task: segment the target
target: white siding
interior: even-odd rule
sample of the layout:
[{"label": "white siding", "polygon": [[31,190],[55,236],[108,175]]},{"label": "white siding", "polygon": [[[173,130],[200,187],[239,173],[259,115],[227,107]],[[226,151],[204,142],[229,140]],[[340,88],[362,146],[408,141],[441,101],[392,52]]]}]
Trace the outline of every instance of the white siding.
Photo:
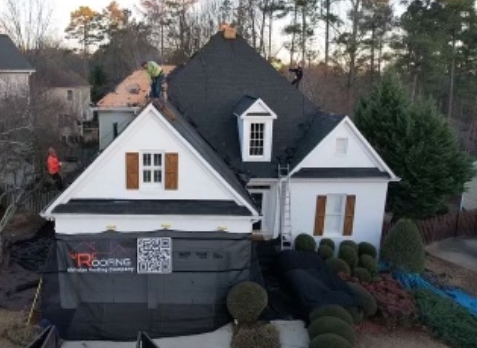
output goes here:
[{"label": "white siding", "polygon": [[114,140],[113,124],[117,122],[118,124],[118,133],[121,133],[134,118],[134,111],[98,111],[99,129],[99,149],[102,150]]},{"label": "white siding", "polygon": [[[372,155],[355,133],[347,123],[341,123],[304,159],[300,167],[311,168],[324,168],[353,167],[366,168],[379,167]],[[336,154],[336,140],[342,138],[348,138],[347,153],[344,155]]]},{"label": "white siding", "polygon": [[29,92],[29,79],[30,73],[8,73],[0,72],[0,95],[4,94],[13,95],[18,94],[23,95],[27,95]]},{"label": "white siding", "polygon": [[155,231],[163,229],[163,224],[170,225],[169,230],[175,230],[197,232],[204,232],[217,231],[219,227],[225,226],[228,229],[223,233],[250,233],[252,225],[250,218],[236,218],[224,216],[151,216],[112,215],[108,216],[102,215],[79,215],[73,216],[57,215],[55,222],[55,231],[58,233],[70,234],[85,233],[97,233],[106,231],[109,226],[114,225],[117,232],[146,232]]},{"label": "white siding", "polygon": [[[339,243],[343,240],[348,239],[358,242],[366,241],[374,245],[379,248],[386,196],[388,183],[383,181],[379,182],[369,182],[361,181],[357,182],[335,181],[325,181],[311,180],[305,181],[296,179],[292,181],[291,188],[292,216],[292,228],[295,236],[301,233],[306,233],[313,235],[314,229],[317,195],[337,194],[356,195],[355,215],[353,232],[352,236],[332,235],[327,235],[326,230],[323,236],[334,240]],[[322,237],[316,237],[317,242]]]},{"label": "white siding", "polygon": [[[178,139],[164,124],[165,120],[161,120],[150,110],[147,114],[142,115],[138,123],[134,123],[130,132],[123,133],[122,137],[115,142],[106,156],[99,158],[101,165],[98,170],[82,180],[73,198],[108,199],[178,199],[234,200],[233,196],[225,187],[186,146],[183,142]],[[126,177],[125,156],[126,152],[139,152],[143,150],[157,150],[165,152],[174,152],[179,154],[179,171],[178,190],[149,189],[131,190],[126,190]]]}]

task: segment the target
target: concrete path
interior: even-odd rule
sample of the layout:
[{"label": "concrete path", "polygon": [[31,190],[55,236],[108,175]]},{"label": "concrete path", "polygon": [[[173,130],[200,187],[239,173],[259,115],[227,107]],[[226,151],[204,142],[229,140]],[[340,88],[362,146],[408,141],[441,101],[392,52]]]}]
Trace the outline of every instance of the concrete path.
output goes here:
[{"label": "concrete path", "polygon": [[477,273],[477,238],[462,237],[457,238],[452,238],[431,244],[426,249],[430,254],[458,265]]},{"label": "concrete path", "polygon": [[[210,348],[230,348],[232,329],[231,325],[228,325],[214,332],[200,335],[158,339],[153,341],[161,348],[195,348],[199,347]],[[308,348],[309,342],[307,331],[302,321],[275,321],[273,323],[280,332],[281,348]],[[61,348],[135,348],[135,342],[124,342],[92,341],[77,341],[73,342],[65,342]]]}]

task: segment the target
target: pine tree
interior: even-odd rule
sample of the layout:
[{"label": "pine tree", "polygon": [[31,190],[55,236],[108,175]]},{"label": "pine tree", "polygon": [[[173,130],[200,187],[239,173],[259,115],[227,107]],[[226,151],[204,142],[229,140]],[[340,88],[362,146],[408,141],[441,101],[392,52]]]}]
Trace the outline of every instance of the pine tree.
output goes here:
[{"label": "pine tree", "polygon": [[431,101],[418,98],[415,103],[411,103],[406,91],[398,78],[393,73],[386,73],[379,85],[375,87],[370,96],[362,99],[356,109],[355,120],[359,129],[394,172],[401,178],[400,182],[390,184],[387,204],[388,210],[392,212],[394,220],[402,217],[409,218],[423,218],[435,215],[444,206],[445,202],[451,195],[462,192],[464,185],[473,175],[471,162],[467,155],[461,151],[453,131]]}]

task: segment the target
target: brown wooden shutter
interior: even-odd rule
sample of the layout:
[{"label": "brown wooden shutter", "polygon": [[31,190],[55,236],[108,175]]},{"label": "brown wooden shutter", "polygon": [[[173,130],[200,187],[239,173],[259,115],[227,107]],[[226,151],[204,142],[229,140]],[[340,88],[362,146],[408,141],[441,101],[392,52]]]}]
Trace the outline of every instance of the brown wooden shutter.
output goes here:
[{"label": "brown wooden shutter", "polygon": [[126,153],[126,188],[129,190],[135,190],[139,189],[139,153]]},{"label": "brown wooden shutter", "polygon": [[325,196],[318,196],[317,198],[315,216],[314,235],[317,236],[322,236],[324,232],[324,227],[326,211],[326,207],[327,197]]},{"label": "brown wooden shutter", "polygon": [[354,195],[348,195],[346,201],[346,205],[343,230],[343,235],[346,236],[351,236],[353,232],[354,218],[355,204],[356,200],[356,196]]},{"label": "brown wooden shutter", "polygon": [[178,190],[178,153],[166,153],[165,160],[165,190]]}]

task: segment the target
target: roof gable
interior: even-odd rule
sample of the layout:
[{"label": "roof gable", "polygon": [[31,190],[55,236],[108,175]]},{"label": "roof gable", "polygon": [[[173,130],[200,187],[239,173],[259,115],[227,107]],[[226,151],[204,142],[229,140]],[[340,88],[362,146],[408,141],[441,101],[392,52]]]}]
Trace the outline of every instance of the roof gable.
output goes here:
[{"label": "roof gable", "polygon": [[[318,112],[318,108],[283,77],[239,35],[233,40],[226,40],[220,31],[183,67],[168,80],[168,96],[172,103],[191,121],[198,131],[229,164],[237,170],[255,177],[275,177],[277,160],[286,158],[287,153],[296,142],[303,137],[306,127]],[[277,115],[273,129],[272,163],[242,162],[236,117],[234,112],[244,97],[260,99]],[[244,104],[239,110],[248,105]]]},{"label": "roof gable", "polygon": [[276,120],[277,116],[274,111],[267,106],[260,98],[256,98],[248,96],[244,96],[241,100],[235,108],[234,107],[233,114],[241,118],[248,117],[257,117],[255,116],[264,117],[272,117]]},{"label": "roof gable", "polygon": [[19,72],[32,72],[35,70],[32,66],[25,57],[24,57],[8,35],[0,34],[0,71]]},{"label": "roof gable", "polygon": [[[146,200],[150,199],[171,200],[231,200],[248,209],[254,215],[258,215],[248,196],[244,196],[240,190],[241,186],[236,187],[225,175],[219,174],[216,168],[210,164],[210,159],[206,160],[184,136],[167,121],[167,118],[150,103],[137,117],[98,157],[80,176],[73,184],[69,187],[50,205],[44,211],[42,216],[50,216],[57,206],[68,202],[74,199],[105,199],[113,201],[118,200]],[[179,189],[175,191],[156,191],[126,190],[125,156],[126,152],[138,152],[142,150],[159,150],[179,153]]]}]

